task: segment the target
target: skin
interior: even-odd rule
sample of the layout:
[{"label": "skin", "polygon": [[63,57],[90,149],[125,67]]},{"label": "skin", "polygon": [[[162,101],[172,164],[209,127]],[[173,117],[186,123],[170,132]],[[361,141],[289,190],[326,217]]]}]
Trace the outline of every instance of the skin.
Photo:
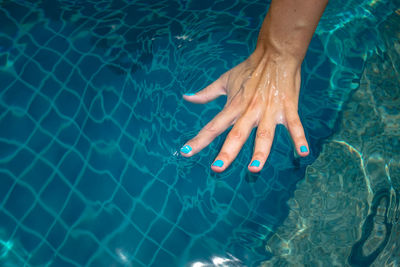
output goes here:
[{"label": "skin", "polygon": [[[291,135],[297,153],[303,157],[309,155],[309,150],[303,127],[298,115],[298,102],[301,76],[300,71],[302,62],[319,20],[329,0],[273,0],[261,28],[255,50],[246,60],[224,74],[217,80],[202,90],[191,96],[183,95],[184,99],[190,102],[204,104],[222,95],[227,95],[227,101],[222,111],[212,120],[192,139],[185,144],[190,146],[193,150],[186,154],[181,152],[184,157],[190,157],[199,152],[228,128],[233,125],[219,153],[213,162],[220,159],[224,162],[223,167],[211,166],[212,170],[216,172],[223,172],[234,160],[249,136],[253,128],[257,127],[253,156],[249,163],[248,168],[251,172],[259,172],[263,167],[269,155],[274,137],[276,125],[281,124],[285,125]],[[260,165],[256,167],[249,164],[254,160],[260,160]],[[301,145],[307,147],[307,152],[300,152]]]}]

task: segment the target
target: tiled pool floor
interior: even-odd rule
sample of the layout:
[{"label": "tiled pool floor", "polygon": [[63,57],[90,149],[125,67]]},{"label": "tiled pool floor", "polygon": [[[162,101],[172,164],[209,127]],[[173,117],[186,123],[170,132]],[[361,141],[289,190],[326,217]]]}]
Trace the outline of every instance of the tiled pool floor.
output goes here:
[{"label": "tiled pool floor", "polygon": [[[358,88],[365,61],[371,51],[380,45],[378,28],[365,31],[394,12],[396,4],[389,1],[359,5],[354,1],[344,4],[345,9],[354,11],[354,22],[341,15],[331,16],[338,7],[331,3],[312,42],[303,67],[300,113],[310,145],[311,155],[303,160],[296,157],[286,129],[278,127],[269,162],[260,175],[250,175],[245,168],[252,149],[251,139],[233,164],[224,174],[213,174],[209,167],[224,139],[220,137],[198,155],[188,160],[179,156],[178,149],[222,108],[224,98],[203,106],[182,102],[181,94],[197,91],[246,58],[254,47],[259,27],[269,4],[261,1],[122,1],[71,1],[61,0],[21,1],[0,1],[0,266],[185,266],[197,262],[212,264],[212,260],[225,260],[232,266],[256,266],[279,255],[266,247],[270,238],[281,231],[279,227],[292,212],[290,205],[297,182],[303,179],[307,167],[318,157],[324,140],[332,134],[343,104],[354,89]],[[365,6],[370,7],[370,17],[365,16]]]}]

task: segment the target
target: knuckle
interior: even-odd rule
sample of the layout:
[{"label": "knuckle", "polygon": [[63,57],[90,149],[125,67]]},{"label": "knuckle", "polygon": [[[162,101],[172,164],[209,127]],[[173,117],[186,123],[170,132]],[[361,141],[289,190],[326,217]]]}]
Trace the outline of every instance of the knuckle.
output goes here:
[{"label": "knuckle", "polygon": [[297,130],[295,131],[293,131],[292,134],[291,133],[293,139],[297,139],[297,140],[301,139],[305,139],[305,137],[303,131]]},{"label": "knuckle", "polygon": [[256,137],[262,139],[272,139],[273,137],[272,131],[271,131],[267,129],[259,129],[256,134]]},{"label": "knuckle", "polygon": [[296,129],[302,128],[302,125],[299,119],[295,118],[292,118],[288,119],[287,123],[289,127],[289,128]]},{"label": "knuckle", "polygon": [[229,139],[237,140],[241,140],[243,138],[243,134],[241,130],[237,129],[232,129],[229,134]]},{"label": "knuckle", "polygon": [[213,122],[210,122],[203,128],[206,133],[214,134],[218,132],[217,131],[216,123],[212,121]]}]

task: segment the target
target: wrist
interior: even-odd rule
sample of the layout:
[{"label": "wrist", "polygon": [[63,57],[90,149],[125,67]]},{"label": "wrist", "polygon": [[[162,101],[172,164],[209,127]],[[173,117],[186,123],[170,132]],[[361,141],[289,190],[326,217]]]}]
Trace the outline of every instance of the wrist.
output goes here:
[{"label": "wrist", "polygon": [[258,40],[256,48],[252,54],[251,57],[255,59],[258,63],[262,58],[266,58],[269,61],[279,64],[287,66],[291,66],[294,68],[300,68],[303,60],[303,56],[293,53],[285,49],[274,46],[263,40]]}]

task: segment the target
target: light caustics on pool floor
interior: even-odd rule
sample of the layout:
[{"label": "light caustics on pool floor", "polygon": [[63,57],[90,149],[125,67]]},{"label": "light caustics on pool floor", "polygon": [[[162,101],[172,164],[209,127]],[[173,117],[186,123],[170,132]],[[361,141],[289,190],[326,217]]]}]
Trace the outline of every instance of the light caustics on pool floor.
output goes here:
[{"label": "light caustics on pool floor", "polygon": [[399,74],[400,66],[400,14],[393,13],[379,28],[382,34],[382,39],[386,42],[384,51],[376,50],[366,62],[359,88],[344,105],[338,131],[328,139],[318,159],[307,168],[305,180],[298,183],[294,196],[289,202],[290,211],[289,216],[268,242],[267,248],[276,256],[263,266],[294,265],[300,262],[318,266],[397,266],[400,262],[400,163],[400,78]]}]

